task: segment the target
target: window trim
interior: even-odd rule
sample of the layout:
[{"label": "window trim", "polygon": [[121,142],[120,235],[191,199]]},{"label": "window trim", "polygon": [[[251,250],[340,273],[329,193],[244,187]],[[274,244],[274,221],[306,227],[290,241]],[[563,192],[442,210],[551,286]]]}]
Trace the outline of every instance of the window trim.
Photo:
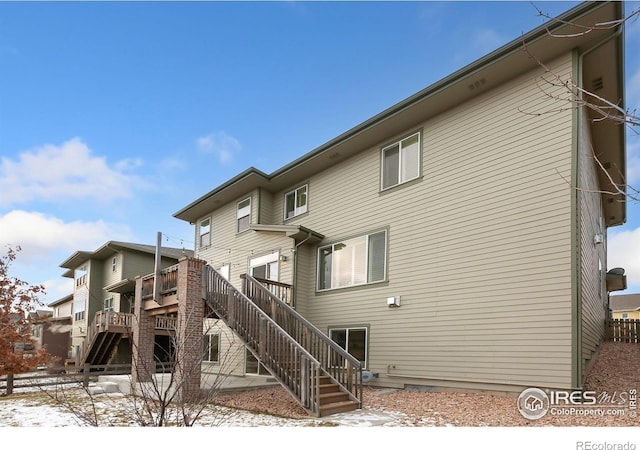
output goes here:
[{"label": "window trim", "polygon": [[[208,363],[220,363],[220,345],[221,341],[219,333],[205,333],[203,337],[203,347],[204,347],[206,341],[208,340],[207,348],[205,353],[204,348],[203,349],[203,357],[202,361]],[[211,357],[211,345],[214,338],[217,340],[217,350],[216,359],[207,359]]]},{"label": "window trim", "polygon": [[105,298],[103,301],[103,311],[115,311],[114,306],[115,308],[115,300],[113,296],[112,296]]},{"label": "window trim", "polygon": [[[385,227],[371,232],[353,236],[318,247],[316,253],[316,292],[325,292],[371,285],[388,281],[389,233],[389,228]],[[320,260],[321,252],[324,248],[332,247],[332,254],[334,246],[345,241],[356,239],[362,237],[366,238],[365,244],[366,258],[365,271],[367,279],[364,283],[352,284],[351,285],[325,288],[321,288],[320,284],[321,268],[321,264]],[[384,233],[385,240],[384,245],[384,275],[380,280],[369,281],[369,241],[370,237],[380,233]],[[333,256],[332,258],[332,270],[333,268]],[[333,270],[331,274],[333,278]]]},{"label": "window trim", "polygon": [[[383,146],[380,153],[380,191],[386,191],[420,178],[422,175],[422,130],[418,130],[407,135],[393,142]],[[414,137],[418,136],[418,154],[417,156],[419,164],[417,176],[405,179],[401,179],[402,171],[402,150],[401,143]],[[398,182],[387,186],[385,186],[384,178],[385,172],[385,151],[389,150],[398,145]]]},{"label": "window trim", "polygon": [[[327,329],[327,336],[334,342],[338,343],[332,339],[331,336],[332,331],[341,330],[345,330],[348,335],[350,330],[364,330],[365,334],[364,345],[364,361],[360,363],[362,363],[362,369],[367,371],[369,359],[368,353],[369,353],[369,338],[370,333],[369,326],[365,325],[349,325],[345,326],[329,326]],[[347,336],[346,350],[348,353],[348,338]],[[351,353],[349,353],[352,357]]]},{"label": "window trim", "polygon": [[[198,223],[198,237],[199,241],[198,242],[199,248],[207,247],[211,245],[211,217],[207,217],[202,219]],[[208,230],[206,233],[202,233],[203,223],[208,221],[208,225],[206,225]],[[208,237],[208,242],[205,244],[203,243],[203,239],[205,236]]]},{"label": "window trim", "polygon": [[[251,195],[237,202],[236,207],[236,232],[239,233],[249,230],[251,222],[252,209],[252,200]],[[240,230],[240,220],[246,218],[244,217],[249,217],[249,222],[246,228]],[[248,199],[249,204],[241,209],[239,204],[246,202]],[[240,217],[241,212],[248,207],[248,213]]]},{"label": "window trim", "polygon": [[[283,211],[284,219],[285,221],[293,218],[299,216],[308,212],[309,192],[309,186],[307,182],[285,193],[284,198]],[[298,195],[298,191],[302,189],[304,188],[305,199],[304,210],[298,211],[297,203]],[[291,195],[293,195],[294,207],[292,214],[289,216],[287,216],[287,198]]]}]

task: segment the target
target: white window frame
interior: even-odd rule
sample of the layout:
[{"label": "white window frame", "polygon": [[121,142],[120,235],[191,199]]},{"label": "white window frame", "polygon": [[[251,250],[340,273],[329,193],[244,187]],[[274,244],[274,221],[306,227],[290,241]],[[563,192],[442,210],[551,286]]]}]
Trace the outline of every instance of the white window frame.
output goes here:
[{"label": "white window frame", "polygon": [[[421,132],[418,131],[395,142],[382,148],[381,153],[381,190],[386,190],[405,183],[420,178],[422,171],[422,147]],[[387,162],[386,153],[398,150],[397,173],[397,182],[386,182],[385,177],[388,171],[386,167]],[[414,150],[413,146],[406,143],[413,140],[417,137],[417,144],[414,151],[418,154],[409,153],[410,150]],[[410,171],[416,165],[416,172]]]},{"label": "white window frame", "polygon": [[225,280],[229,281],[230,275],[230,264],[224,264],[219,267],[218,271],[220,274]]},{"label": "white window frame", "polygon": [[[241,232],[248,230],[251,223],[251,197],[248,197],[238,202],[237,201],[237,205],[236,212],[237,210],[236,231]],[[248,223],[244,224],[240,221],[246,218],[246,217],[250,217]],[[248,201],[248,205],[242,207],[240,205]]]},{"label": "white window frame", "polygon": [[[286,193],[284,197],[284,221],[300,215],[306,213],[308,209],[308,184],[304,184]],[[293,196],[293,210],[289,211],[288,208],[288,199]],[[300,198],[304,194],[304,204],[299,206],[298,205]],[[301,194],[300,191],[304,191]]]},{"label": "white window frame", "polygon": [[117,256],[114,256],[112,259],[112,272],[116,272],[117,268]]},{"label": "white window frame", "polygon": [[621,318],[624,319],[628,319],[629,317],[629,313],[621,313]]},{"label": "white window frame", "polygon": [[[198,227],[199,231],[199,247],[205,247],[211,245],[211,217],[206,218],[201,220]],[[207,232],[202,232],[204,228]]]},{"label": "white window frame", "polygon": [[[326,291],[370,284],[386,281],[387,277],[388,257],[388,229],[383,229],[330,244],[318,248],[317,255],[317,266],[316,287],[317,291]],[[371,237],[382,233],[384,234],[383,257],[383,273],[381,277],[372,278],[370,254],[369,255]],[[330,249],[331,258],[328,275],[325,273],[327,266],[322,257],[325,249]],[[343,251],[346,247],[352,254],[342,259],[335,260],[336,251]],[[344,274],[349,275],[347,271],[350,264],[350,281],[340,283],[340,279],[344,279]],[[363,243],[357,242],[364,239]],[[359,257],[364,259],[358,261]],[[362,249],[358,248],[363,245]]]},{"label": "white window frame", "polygon": [[[203,362],[216,363],[220,362],[220,334],[214,333],[208,333],[203,336]],[[215,359],[211,359],[212,342],[217,340],[217,352],[215,356]]]},{"label": "white window frame", "polygon": [[249,274],[254,277],[254,268],[265,266],[266,279],[273,281],[278,281],[279,277],[279,252],[274,252],[259,257],[253,258],[249,260]]},{"label": "white window frame", "polygon": [[106,298],[103,301],[103,310],[106,311],[114,311],[114,296]]}]

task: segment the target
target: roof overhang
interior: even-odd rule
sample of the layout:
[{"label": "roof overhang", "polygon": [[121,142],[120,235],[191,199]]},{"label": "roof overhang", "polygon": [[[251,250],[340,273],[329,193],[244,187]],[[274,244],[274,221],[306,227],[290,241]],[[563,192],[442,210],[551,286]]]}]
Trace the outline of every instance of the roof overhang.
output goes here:
[{"label": "roof overhang", "polygon": [[[623,17],[622,2],[584,2],[563,14],[415,94],[268,175],[254,168],[249,169],[209,192],[174,214],[174,217],[193,223],[218,208],[259,187],[265,188],[272,192],[280,191],[362,151],[384,143],[391,137],[403,133],[426,120],[475,97],[519,75],[539,67],[539,61],[546,62],[576,49],[579,54],[587,53],[584,59],[584,80],[588,82],[602,75],[607,77],[607,99],[621,104],[623,98],[622,37],[618,26],[586,32],[578,26],[613,22]],[[624,127],[600,122],[593,125],[592,134],[596,151],[619,170],[616,180],[623,179],[625,169]],[[622,197],[606,203],[607,226],[625,222],[626,205]],[[552,37],[550,33],[558,35],[576,35],[570,38]],[[606,181],[601,179],[602,187],[606,190]]]},{"label": "roof overhang", "polygon": [[108,292],[113,293],[123,294],[133,292],[135,291],[135,280],[127,279],[122,280],[112,284],[104,287],[104,290]]},{"label": "roof overhang", "polygon": [[324,235],[299,225],[271,225],[251,224],[248,229],[259,232],[279,232],[284,233],[288,237],[294,239],[296,243],[314,245],[320,242],[324,239]]}]

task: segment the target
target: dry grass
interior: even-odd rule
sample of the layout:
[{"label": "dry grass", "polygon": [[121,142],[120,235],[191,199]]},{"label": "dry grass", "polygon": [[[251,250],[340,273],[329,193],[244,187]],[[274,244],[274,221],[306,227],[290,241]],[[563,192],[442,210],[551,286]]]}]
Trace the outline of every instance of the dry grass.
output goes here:
[{"label": "dry grass", "polygon": [[[625,415],[549,415],[537,420],[528,420],[521,416],[516,405],[517,395],[497,393],[424,392],[412,390],[379,389],[364,387],[363,402],[365,408],[377,411],[404,414],[398,425],[403,426],[504,426],[509,427],[532,426],[580,426],[599,427],[640,425],[640,419],[631,417],[627,409]],[[640,388],[640,344],[605,342],[595,363],[589,373],[585,383],[585,389],[611,394]],[[293,418],[309,417],[282,387],[218,394],[215,403],[236,408]]]}]

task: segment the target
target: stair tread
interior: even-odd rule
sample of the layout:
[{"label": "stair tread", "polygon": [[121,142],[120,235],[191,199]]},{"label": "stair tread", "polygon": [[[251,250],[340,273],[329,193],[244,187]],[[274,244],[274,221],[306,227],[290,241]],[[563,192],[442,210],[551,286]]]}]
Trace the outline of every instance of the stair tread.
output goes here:
[{"label": "stair tread", "polygon": [[325,416],[339,413],[343,412],[347,412],[356,410],[359,406],[358,402],[354,400],[348,400],[346,401],[336,402],[323,405],[320,406],[320,416]]}]

